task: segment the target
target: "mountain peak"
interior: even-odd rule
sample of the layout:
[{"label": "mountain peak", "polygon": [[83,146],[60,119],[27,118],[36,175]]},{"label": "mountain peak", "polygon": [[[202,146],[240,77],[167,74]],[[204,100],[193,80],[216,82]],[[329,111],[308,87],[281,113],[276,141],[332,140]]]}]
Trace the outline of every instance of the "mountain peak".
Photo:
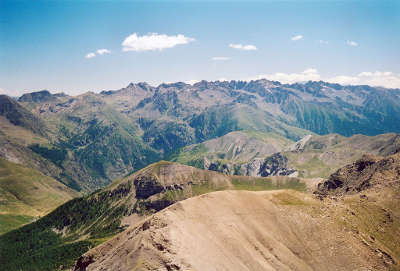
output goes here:
[{"label": "mountain peak", "polygon": [[42,91],[38,91],[24,94],[17,100],[20,102],[44,102],[53,100],[57,99],[47,90],[40,90]]},{"label": "mountain peak", "polygon": [[157,88],[175,88],[180,90],[188,86],[190,86],[190,85],[183,82],[178,82],[174,83],[164,83],[160,84]]},{"label": "mountain peak", "polygon": [[151,88],[151,86],[146,82],[141,82],[135,83],[131,82],[126,88],[141,88],[146,90]]}]

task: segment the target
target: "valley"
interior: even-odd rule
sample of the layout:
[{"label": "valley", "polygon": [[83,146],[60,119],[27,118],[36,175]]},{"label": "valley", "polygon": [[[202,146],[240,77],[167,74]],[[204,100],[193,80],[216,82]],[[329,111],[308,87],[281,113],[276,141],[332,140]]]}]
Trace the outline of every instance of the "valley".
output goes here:
[{"label": "valley", "polygon": [[[236,131],[254,134],[253,148],[262,145],[263,150],[257,156],[252,150],[246,150],[248,157],[235,157],[236,162],[246,162],[254,158],[262,158],[282,150],[286,143],[298,141],[307,135],[326,135],[334,133],[347,137],[357,134],[371,136],[392,132],[400,132],[399,121],[400,111],[399,90],[365,86],[343,86],[320,81],[301,84],[284,84],[263,79],[254,81],[203,81],[190,85],[183,82],[164,84],[154,87],[146,83],[131,83],[125,88],[97,93],[88,92],[77,96],[71,96],[61,93],[53,94],[46,90],[25,94],[16,101],[4,95],[0,97],[2,123],[5,128],[0,131],[0,154],[22,162],[56,179],[77,191],[90,192],[104,186],[117,179],[159,160],[174,159],[179,149],[194,144],[201,144]],[[21,140],[21,133],[30,135],[31,140]],[[268,146],[261,144],[262,138],[271,141]],[[304,172],[303,176],[315,176],[319,174]],[[322,173],[326,177],[333,171],[329,169]],[[232,140],[240,134],[233,134],[227,141]],[[196,165],[192,160],[186,162],[191,165]],[[236,170],[230,168],[230,174]]]},{"label": "valley", "polygon": [[[257,80],[248,82],[236,81],[162,84],[156,87],[143,83],[129,84],[126,88],[71,96],[62,93],[54,94],[46,90],[25,94],[16,99],[0,94],[0,226],[0,258],[0,269],[14,270],[206,270],[215,267],[219,270],[347,270],[359,267],[375,270],[398,270],[398,192],[400,137],[400,115],[399,90],[365,86],[343,86],[320,81],[301,84],[283,84],[274,81]],[[367,181],[362,186],[357,182],[360,178]]]},{"label": "valley", "polygon": [[0,0],[0,271],[388,271],[400,271],[400,34],[400,0],[277,0],[257,1],[235,0],[118,0],[108,1]]}]

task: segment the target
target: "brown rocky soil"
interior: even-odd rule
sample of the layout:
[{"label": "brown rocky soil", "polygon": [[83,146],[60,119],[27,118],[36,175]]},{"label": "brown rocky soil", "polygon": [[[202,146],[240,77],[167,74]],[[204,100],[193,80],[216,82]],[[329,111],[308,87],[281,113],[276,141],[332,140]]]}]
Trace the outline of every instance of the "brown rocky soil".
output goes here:
[{"label": "brown rocky soil", "polygon": [[358,221],[346,222],[347,216],[353,216],[347,204],[334,202],[324,203],[307,194],[286,190],[258,192],[238,191],[223,191],[206,194],[177,203],[125,231],[109,241],[91,250],[79,259],[75,270],[386,270],[398,263],[390,250],[374,237],[369,237],[365,240],[368,233],[363,232],[359,225],[367,221]]},{"label": "brown rocky soil", "polygon": [[248,191],[222,191],[205,194],[179,202],[137,223],[131,225],[128,229],[101,245],[92,249],[78,259],[74,270],[284,270],[400,270],[400,153],[383,158],[379,157],[365,156],[354,163],[339,170],[326,181],[320,184],[315,194],[286,190],[252,192]]}]

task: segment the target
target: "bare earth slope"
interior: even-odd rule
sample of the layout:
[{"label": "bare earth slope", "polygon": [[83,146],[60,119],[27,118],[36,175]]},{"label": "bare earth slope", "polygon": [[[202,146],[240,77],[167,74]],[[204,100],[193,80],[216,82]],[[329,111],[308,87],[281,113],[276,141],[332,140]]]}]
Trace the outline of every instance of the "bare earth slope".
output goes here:
[{"label": "bare earth slope", "polygon": [[129,229],[102,245],[93,249],[78,261],[76,270],[85,270],[83,267],[89,263],[86,270],[372,270],[386,270],[384,261],[372,250],[362,242],[360,238],[329,215],[322,213],[323,207],[319,201],[298,192],[282,190],[278,191],[250,192],[246,191],[223,191],[211,193],[180,202],[153,216],[147,220]]},{"label": "bare earth slope", "polygon": [[[365,157],[333,174],[330,179],[320,185],[317,192],[320,196],[321,200],[311,194],[288,190],[249,192],[251,191],[222,191],[205,194],[179,202],[134,225],[105,243],[89,251],[78,259],[74,270],[400,270],[400,196],[400,153],[385,158],[373,157]],[[340,178],[343,183],[335,186],[330,184]],[[363,185],[367,179],[370,185]]]}]

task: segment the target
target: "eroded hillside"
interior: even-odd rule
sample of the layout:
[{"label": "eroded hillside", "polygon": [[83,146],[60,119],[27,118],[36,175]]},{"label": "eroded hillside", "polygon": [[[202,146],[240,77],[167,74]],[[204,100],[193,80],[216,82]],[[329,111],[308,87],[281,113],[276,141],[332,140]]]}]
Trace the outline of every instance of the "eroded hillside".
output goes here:
[{"label": "eroded hillside", "polygon": [[[260,192],[236,191],[223,191],[206,194],[179,202],[132,226],[112,239],[84,254],[76,263],[75,270],[267,270],[399,270],[400,250],[400,213],[399,209],[400,169],[399,153],[385,158],[364,158],[340,170],[328,180],[320,185],[316,193],[326,195],[320,199],[310,194],[287,190]],[[369,185],[364,186],[365,180],[369,180]],[[350,187],[362,187],[357,190]],[[336,182],[339,177],[343,182]],[[327,188],[331,193],[326,194]]]}]

